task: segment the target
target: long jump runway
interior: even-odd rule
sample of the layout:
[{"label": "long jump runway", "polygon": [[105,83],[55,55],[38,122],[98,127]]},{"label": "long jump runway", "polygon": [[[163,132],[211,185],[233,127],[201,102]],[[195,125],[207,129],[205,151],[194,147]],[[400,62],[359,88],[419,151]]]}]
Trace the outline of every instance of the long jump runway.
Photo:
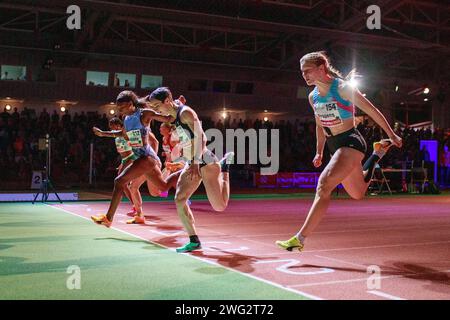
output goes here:
[{"label": "long jump runway", "polygon": [[[275,240],[286,239],[294,234],[301,225],[311,204],[312,199],[249,199],[231,200],[225,212],[214,212],[207,201],[194,201],[192,206],[196,220],[197,229],[204,249],[189,254],[194,258],[235,270],[246,275],[313,299],[450,299],[450,196],[415,196],[411,197],[371,198],[360,201],[343,199],[333,200],[328,213],[314,234],[307,239],[303,253],[283,251],[274,246]],[[187,238],[179,221],[173,202],[145,202],[144,209],[147,219],[147,225],[126,225],[128,204],[121,204],[115,218],[113,228],[172,250],[186,242]],[[86,202],[74,204],[57,204],[52,206],[66,212],[86,218],[93,214],[106,213],[108,202]]]}]

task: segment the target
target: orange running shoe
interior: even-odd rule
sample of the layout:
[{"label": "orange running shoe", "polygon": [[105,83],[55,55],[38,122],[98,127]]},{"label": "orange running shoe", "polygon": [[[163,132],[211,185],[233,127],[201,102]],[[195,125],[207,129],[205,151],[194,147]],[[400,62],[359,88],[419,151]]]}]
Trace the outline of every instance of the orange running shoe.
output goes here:
[{"label": "orange running shoe", "polygon": [[112,222],[111,220],[110,222],[106,216],[107,215],[100,215],[96,216],[91,216],[91,219],[97,224],[103,225],[109,228],[111,226]]},{"label": "orange running shoe", "polygon": [[145,217],[137,215],[135,216],[131,219],[126,221],[127,224],[145,224]]},{"label": "orange running shoe", "polygon": [[379,152],[383,154],[387,153],[388,150],[394,145],[391,139],[383,139],[379,141],[374,143],[373,142],[373,146],[374,152]]}]

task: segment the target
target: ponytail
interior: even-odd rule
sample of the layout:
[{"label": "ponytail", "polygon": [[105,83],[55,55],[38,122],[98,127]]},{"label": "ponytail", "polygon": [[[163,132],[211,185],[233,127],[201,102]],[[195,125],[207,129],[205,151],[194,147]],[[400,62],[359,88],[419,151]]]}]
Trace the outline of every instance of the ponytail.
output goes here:
[{"label": "ponytail", "polygon": [[362,76],[358,73],[357,72],[356,68],[353,68],[347,75],[343,80],[348,81],[352,79],[353,78],[358,78]]},{"label": "ponytail", "polygon": [[344,77],[340,71],[335,68],[330,64],[329,63],[327,67],[327,64],[325,69],[327,74],[335,78],[340,78],[338,79],[346,80],[348,76],[347,74],[347,77]]},{"label": "ponytail", "polygon": [[341,79],[348,82],[351,78],[361,77],[356,71],[356,69],[353,69],[344,77],[340,71],[335,68],[331,65],[330,60],[325,51],[319,51],[315,52],[309,53],[303,56],[300,60],[301,64],[308,62],[312,63],[317,66],[324,65],[326,73],[332,77]]}]

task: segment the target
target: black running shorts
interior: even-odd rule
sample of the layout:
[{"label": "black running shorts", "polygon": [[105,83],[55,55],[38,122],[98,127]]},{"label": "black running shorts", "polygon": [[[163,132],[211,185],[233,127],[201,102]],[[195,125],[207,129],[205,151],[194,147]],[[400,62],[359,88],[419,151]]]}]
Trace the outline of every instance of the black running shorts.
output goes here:
[{"label": "black running shorts", "polygon": [[347,147],[355,149],[365,154],[367,150],[367,144],[364,138],[360,132],[356,128],[352,128],[352,129],[334,136],[327,137],[326,143],[331,154],[334,154],[339,148],[343,147]]}]

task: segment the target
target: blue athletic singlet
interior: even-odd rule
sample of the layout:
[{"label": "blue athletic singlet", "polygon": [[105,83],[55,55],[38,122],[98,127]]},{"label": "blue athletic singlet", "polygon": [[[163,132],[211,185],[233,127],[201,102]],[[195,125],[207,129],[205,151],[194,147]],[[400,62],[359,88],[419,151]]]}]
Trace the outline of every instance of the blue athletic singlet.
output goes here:
[{"label": "blue athletic singlet", "polygon": [[150,156],[156,159],[159,159],[156,153],[149,144],[144,145],[143,142],[144,137],[146,137],[151,130],[149,126],[144,126],[141,122],[141,116],[142,112],[140,108],[136,108],[136,110],[134,114],[125,117],[124,121],[124,125],[129,141],[131,147],[134,153],[137,157]]},{"label": "blue athletic singlet", "polygon": [[350,119],[354,117],[354,105],[349,101],[345,100],[340,96],[338,91],[339,79],[335,78],[333,81],[327,94],[325,97],[320,96],[317,87],[314,88],[313,93],[313,100],[314,112],[319,118],[323,127],[334,127],[342,124],[343,120]]}]

